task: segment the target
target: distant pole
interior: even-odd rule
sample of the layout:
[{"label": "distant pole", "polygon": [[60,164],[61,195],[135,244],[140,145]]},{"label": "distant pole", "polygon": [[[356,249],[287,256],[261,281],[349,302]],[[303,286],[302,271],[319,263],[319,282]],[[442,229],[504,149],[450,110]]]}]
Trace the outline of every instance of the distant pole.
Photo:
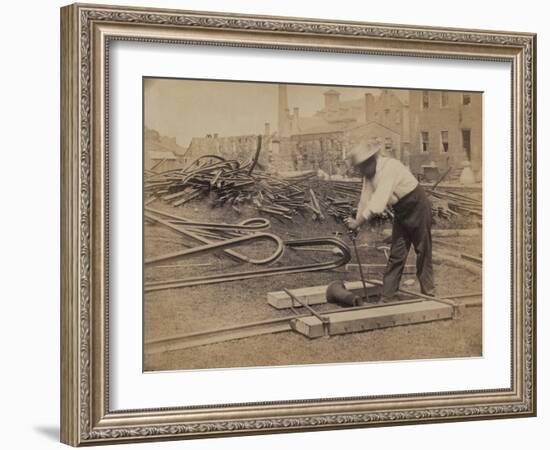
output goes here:
[{"label": "distant pole", "polygon": [[262,142],[262,136],[260,133],[257,137],[257,147],[255,155],[250,168],[248,172],[248,175],[250,175],[255,167],[259,158],[260,150],[261,152]]}]

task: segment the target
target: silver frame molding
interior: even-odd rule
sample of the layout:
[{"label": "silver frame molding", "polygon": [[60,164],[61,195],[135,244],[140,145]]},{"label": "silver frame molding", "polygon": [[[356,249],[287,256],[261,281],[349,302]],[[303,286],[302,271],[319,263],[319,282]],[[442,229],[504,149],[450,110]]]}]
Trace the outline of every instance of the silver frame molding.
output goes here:
[{"label": "silver frame molding", "polygon": [[[76,4],[61,8],[61,409],[61,441],[74,446],[153,440],[192,438],[360,427],[535,416],[536,412],[536,210],[535,132],[536,34],[443,28],[200,12]],[[114,40],[247,47],[476,60],[509,61],[512,69],[512,235],[512,324],[511,387],[506,389],[311,400],[146,410],[113,411],[109,408],[108,383],[108,210],[108,71],[109,45]]]}]

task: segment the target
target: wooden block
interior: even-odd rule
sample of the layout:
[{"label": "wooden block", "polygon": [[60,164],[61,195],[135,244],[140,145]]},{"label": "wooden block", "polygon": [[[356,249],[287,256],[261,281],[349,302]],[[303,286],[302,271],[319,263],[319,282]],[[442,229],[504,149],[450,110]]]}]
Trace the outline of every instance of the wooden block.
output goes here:
[{"label": "wooden block", "polygon": [[[358,310],[337,312],[325,315],[331,320],[328,327],[330,335],[336,335],[377,329],[453,318],[453,306],[439,302],[428,300],[398,305],[384,305]],[[313,316],[296,319],[294,330],[310,338],[316,338],[324,335],[323,324],[319,319]]]},{"label": "wooden block", "polygon": [[[320,286],[307,287],[290,290],[295,296],[308,305],[322,304],[327,303],[326,294],[327,285],[322,285]],[[276,291],[267,293],[267,300],[270,305],[277,309],[291,308],[292,304],[292,299],[283,291]],[[361,281],[354,281],[350,282],[344,282],[346,289],[347,289],[359,295],[363,295],[363,285]],[[382,286],[371,284],[367,282],[367,290],[369,295],[379,295]],[[301,305],[295,304],[294,307],[301,307]]]}]

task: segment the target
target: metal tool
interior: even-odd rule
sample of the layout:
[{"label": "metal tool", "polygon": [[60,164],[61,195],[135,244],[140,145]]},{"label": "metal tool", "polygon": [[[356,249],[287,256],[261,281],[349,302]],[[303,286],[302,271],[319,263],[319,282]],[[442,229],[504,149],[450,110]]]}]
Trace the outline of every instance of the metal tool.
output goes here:
[{"label": "metal tool", "polygon": [[355,254],[359,268],[360,275],[363,286],[365,297],[365,301],[367,302],[369,301],[368,292],[365,279],[363,272],[362,264],[360,258],[359,253],[356,242],[356,234],[353,232],[350,233],[350,238],[352,242],[354,249]]},{"label": "metal tool", "polygon": [[332,303],[336,303],[343,304],[349,306],[360,306],[363,304],[363,300],[357,295],[353,292],[347,289],[346,288],[344,282],[341,280],[337,280],[332,282],[327,286],[326,293],[326,298],[327,302]]},{"label": "metal tool", "polygon": [[357,233],[354,230],[348,229],[349,236],[353,246],[359,269],[361,279],[363,286],[365,297],[365,302],[368,302],[369,300],[368,292],[365,279],[363,272],[362,264],[360,258],[359,253],[356,242]]},{"label": "metal tool", "polygon": [[285,288],[282,290],[291,298],[292,302],[292,307],[293,312],[296,312],[294,308],[294,302],[296,302],[305,308],[322,323],[323,329],[323,333],[326,337],[330,335],[330,318],[320,314],[312,308],[307,303],[303,302],[287,289]]}]

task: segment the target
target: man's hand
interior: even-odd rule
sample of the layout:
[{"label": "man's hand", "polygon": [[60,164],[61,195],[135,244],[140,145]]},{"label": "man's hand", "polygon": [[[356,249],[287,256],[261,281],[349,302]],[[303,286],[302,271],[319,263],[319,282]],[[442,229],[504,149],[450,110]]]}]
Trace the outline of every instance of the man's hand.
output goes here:
[{"label": "man's hand", "polygon": [[352,231],[356,232],[360,226],[361,224],[361,222],[351,217],[350,217],[346,219],[346,224],[348,227],[350,231]]}]

